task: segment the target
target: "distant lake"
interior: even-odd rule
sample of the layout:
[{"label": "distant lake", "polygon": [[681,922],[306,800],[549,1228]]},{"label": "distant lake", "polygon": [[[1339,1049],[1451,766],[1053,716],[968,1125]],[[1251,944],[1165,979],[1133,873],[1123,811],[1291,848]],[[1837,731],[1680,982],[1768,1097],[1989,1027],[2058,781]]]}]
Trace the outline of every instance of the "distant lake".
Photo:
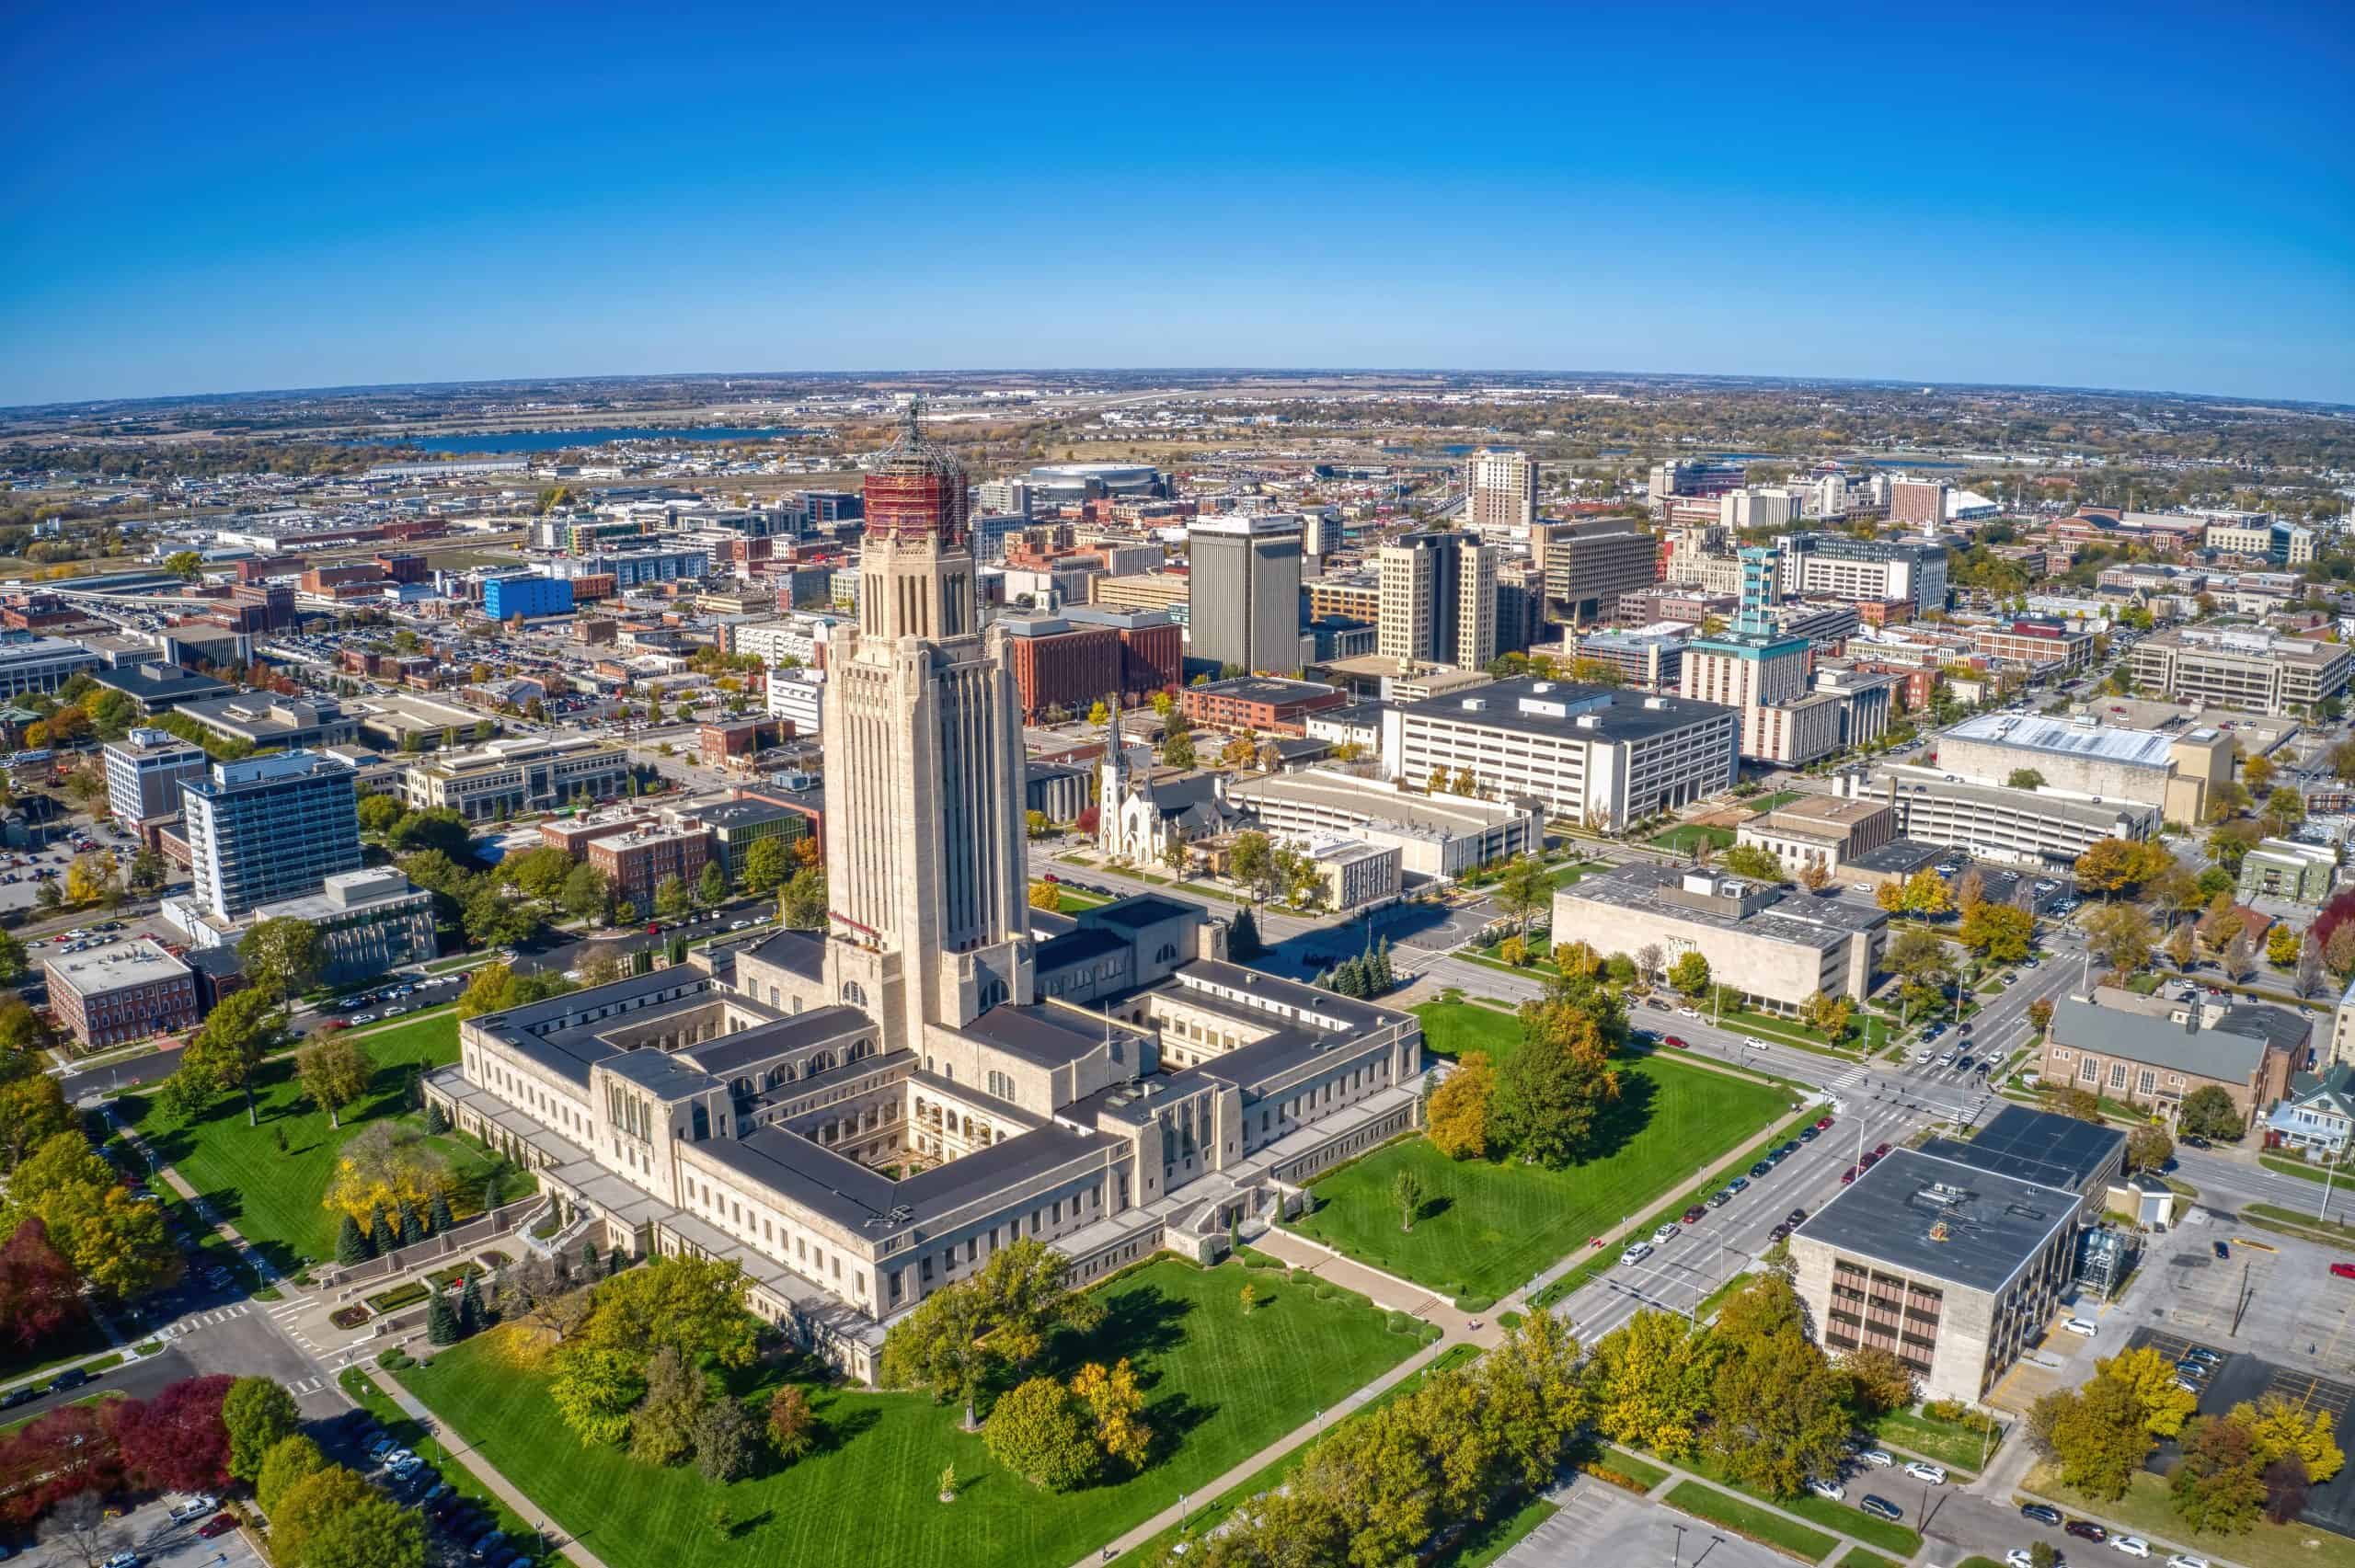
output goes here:
[{"label": "distant lake", "polygon": [[515,453],[542,452],[628,441],[729,442],[771,440],[818,433],[810,429],[794,428],[681,427],[601,427],[578,429],[468,433],[396,438],[382,444],[405,445],[429,451],[459,453]]}]

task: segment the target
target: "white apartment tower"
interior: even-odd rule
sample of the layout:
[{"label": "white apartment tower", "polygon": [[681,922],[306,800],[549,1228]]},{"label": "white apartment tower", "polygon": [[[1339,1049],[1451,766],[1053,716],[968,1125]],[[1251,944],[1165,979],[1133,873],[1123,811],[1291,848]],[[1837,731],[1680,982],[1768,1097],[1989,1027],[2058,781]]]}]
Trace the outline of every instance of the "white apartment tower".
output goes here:
[{"label": "white apartment tower", "polygon": [[1483,449],[1473,454],[1466,467],[1466,526],[1484,534],[1492,531],[1522,537],[1535,521],[1538,464],[1522,452]]},{"label": "white apartment tower", "polygon": [[966,473],[952,454],[923,437],[913,405],[905,429],[868,473],[857,627],[837,631],[824,701],[830,928],[825,973],[831,995],[876,1016],[887,1039],[915,1041],[935,1023],[958,1029],[994,1005],[1033,1000],[1022,823],[1024,763],[1012,678],[998,633],[981,633]]}]

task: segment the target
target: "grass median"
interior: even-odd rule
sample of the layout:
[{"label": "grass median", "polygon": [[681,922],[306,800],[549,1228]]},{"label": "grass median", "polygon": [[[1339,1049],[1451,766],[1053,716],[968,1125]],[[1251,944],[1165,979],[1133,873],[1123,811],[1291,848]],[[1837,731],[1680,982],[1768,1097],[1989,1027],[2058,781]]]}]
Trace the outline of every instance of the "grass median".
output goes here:
[{"label": "grass median", "polygon": [[1722,1527],[1805,1562],[1819,1562],[1837,1546],[1836,1538],[1808,1528],[1775,1513],[1696,1481],[1685,1481],[1670,1491],[1663,1499],[1671,1507]]}]

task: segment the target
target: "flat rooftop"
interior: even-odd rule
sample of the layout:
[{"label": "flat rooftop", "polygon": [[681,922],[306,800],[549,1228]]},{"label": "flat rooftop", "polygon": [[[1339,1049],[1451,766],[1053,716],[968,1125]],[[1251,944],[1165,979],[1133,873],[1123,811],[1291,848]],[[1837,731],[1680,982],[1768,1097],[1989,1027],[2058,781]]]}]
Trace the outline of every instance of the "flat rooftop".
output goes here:
[{"label": "flat rooftop", "polygon": [[1735,710],[1716,704],[1670,696],[1631,692],[1610,687],[1523,678],[1488,683],[1470,692],[1430,698],[1404,705],[1407,715],[1553,738],[1626,740],[1661,735],[1714,719],[1736,723]]},{"label": "flat rooftop", "polygon": [[1407,795],[1357,775],[1314,770],[1304,772],[1245,777],[1229,786],[1228,799],[1241,807],[1271,797],[1313,805],[1354,817],[1358,821],[1435,834],[1479,833],[1524,815],[1513,807],[1466,796]]},{"label": "flat rooftop", "polygon": [[2130,766],[2165,768],[2176,738],[2156,732],[2040,716],[1993,713],[1975,715],[1950,728],[1947,738],[2000,745],[2041,754],[2062,755]]},{"label": "flat rooftop", "polygon": [[42,963],[52,982],[62,982],[85,997],[130,987],[162,982],[190,974],[190,968],[152,940],[135,939],[73,955],[54,954]]},{"label": "flat rooftop", "polygon": [[1922,1279],[1947,1282],[1988,1293],[1998,1292],[2062,1229],[2073,1223],[2079,1207],[2076,1194],[1916,1150],[1898,1148],[1842,1190],[1794,1233],[1845,1254],[1882,1264]]},{"label": "flat rooftop", "polygon": [[[1780,895],[1773,903],[1745,915],[1690,905],[1668,896],[1679,891],[1689,868],[1638,862],[1557,890],[1556,897],[1648,913],[1745,936],[1829,951],[1857,933],[1887,923],[1888,916],[1878,910],[1831,897]],[[1721,876],[1718,881],[1743,881]]]}]

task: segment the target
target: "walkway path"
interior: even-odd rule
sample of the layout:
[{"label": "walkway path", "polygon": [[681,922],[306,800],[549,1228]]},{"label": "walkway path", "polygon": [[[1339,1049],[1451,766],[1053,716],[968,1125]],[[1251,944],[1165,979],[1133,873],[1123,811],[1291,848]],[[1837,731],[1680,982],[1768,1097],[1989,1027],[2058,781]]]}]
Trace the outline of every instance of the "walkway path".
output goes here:
[{"label": "walkway path", "polygon": [[606,1568],[601,1560],[576,1540],[568,1540],[557,1530],[549,1515],[453,1430],[441,1425],[429,1409],[405,1388],[390,1370],[372,1367],[366,1373],[402,1411],[435,1438],[456,1462],[474,1474],[520,1517],[540,1528],[550,1547],[559,1551],[580,1568]]}]

